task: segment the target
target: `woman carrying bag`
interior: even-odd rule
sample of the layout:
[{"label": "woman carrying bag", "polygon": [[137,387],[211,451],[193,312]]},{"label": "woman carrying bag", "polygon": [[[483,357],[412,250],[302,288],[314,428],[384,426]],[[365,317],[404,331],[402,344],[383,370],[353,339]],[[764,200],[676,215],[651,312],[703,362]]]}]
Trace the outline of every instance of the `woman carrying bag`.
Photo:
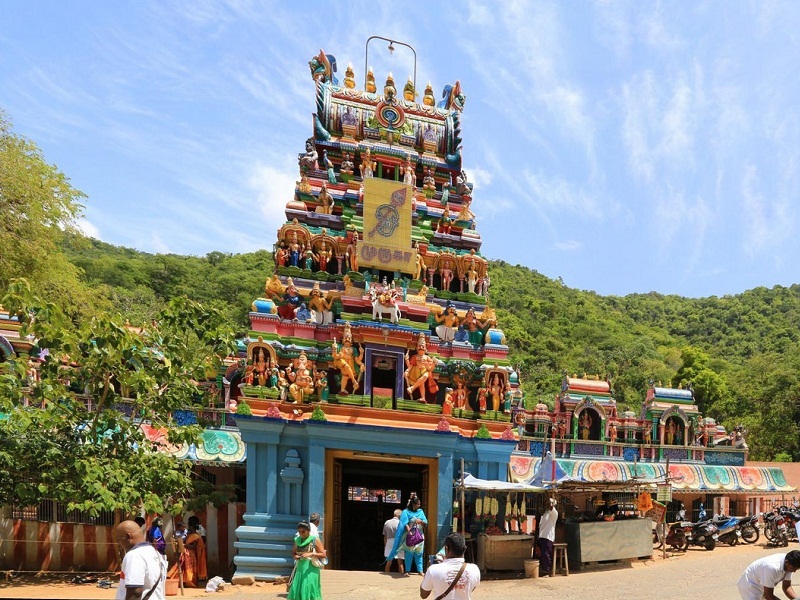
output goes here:
[{"label": "woman carrying bag", "polygon": [[294,539],[294,551],[293,555],[296,562],[289,585],[287,600],[322,600],[321,592],[320,571],[321,567],[327,563],[326,552],[320,540],[310,533],[310,523],[301,520],[297,527],[297,534]]},{"label": "woman carrying bag", "polygon": [[409,500],[407,507],[401,514],[393,549],[387,558],[387,562],[393,560],[399,550],[405,550],[405,567],[406,575],[410,575],[412,562],[416,565],[417,574],[423,575],[424,531],[428,523],[424,512],[420,507],[420,499],[413,495]]}]

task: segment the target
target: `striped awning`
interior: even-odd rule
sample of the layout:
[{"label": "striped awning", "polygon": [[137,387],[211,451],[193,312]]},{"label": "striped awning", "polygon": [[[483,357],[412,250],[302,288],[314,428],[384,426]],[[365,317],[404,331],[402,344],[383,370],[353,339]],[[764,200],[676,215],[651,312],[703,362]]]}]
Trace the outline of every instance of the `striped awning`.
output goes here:
[{"label": "striped awning", "polygon": [[[763,495],[796,492],[796,488],[789,486],[780,467],[763,467],[729,466],[679,463],[669,466],[673,491],[712,493],[747,493],[753,495]],[[636,463],[623,461],[582,459],[566,459],[558,458],[557,463],[570,479],[574,481],[591,483],[651,481],[663,480],[667,465],[660,463]],[[534,479],[541,458],[536,457],[512,455],[510,463],[510,480],[528,484]]]}]

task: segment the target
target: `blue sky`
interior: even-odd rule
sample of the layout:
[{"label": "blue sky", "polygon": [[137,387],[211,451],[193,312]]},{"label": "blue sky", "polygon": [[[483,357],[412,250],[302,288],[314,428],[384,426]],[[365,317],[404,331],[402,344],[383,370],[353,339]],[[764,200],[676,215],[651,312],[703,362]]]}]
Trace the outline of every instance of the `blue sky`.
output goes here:
[{"label": "blue sky", "polygon": [[[470,2],[283,2],[4,0],[0,33],[0,106],[10,115],[16,132],[32,139],[87,197],[83,227],[86,232],[107,242],[146,251],[201,255],[214,250],[235,253],[271,247],[297,177],[297,155],[312,132],[313,86],[307,63],[321,49],[337,58],[340,80],[349,61],[362,87],[367,37],[376,34],[410,43],[416,49],[418,89],[430,81],[436,93],[459,78],[467,98],[463,120],[464,166],[475,185],[474,203],[485,256],[527,266],[572,287],[616,295],[654,291],[695,297],[738,293],[754,287],[800,283],[800,77],[800,2],[698,2],[541,2],[478,0]],[[413,72],[412,52],[401,46],[390,56],[383,41],[369,44],[369,60],[380,83],[391,70],[399,83]]]}]

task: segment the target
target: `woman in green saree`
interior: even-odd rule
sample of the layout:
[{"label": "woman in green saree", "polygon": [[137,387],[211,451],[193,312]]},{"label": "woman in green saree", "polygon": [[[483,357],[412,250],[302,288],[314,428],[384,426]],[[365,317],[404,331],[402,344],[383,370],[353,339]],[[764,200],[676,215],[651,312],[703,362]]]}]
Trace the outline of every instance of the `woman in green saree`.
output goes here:
[{"label": "woman in green saree", "polygon": [[288,591],[287,600],[321,600],[320,569],[320,563],[326,561],[326,552],[318,537],[310,534],[310,524],[302,520],[297,527],[298,532],[294,539],[294,551],[293,555],[296,562]]}]

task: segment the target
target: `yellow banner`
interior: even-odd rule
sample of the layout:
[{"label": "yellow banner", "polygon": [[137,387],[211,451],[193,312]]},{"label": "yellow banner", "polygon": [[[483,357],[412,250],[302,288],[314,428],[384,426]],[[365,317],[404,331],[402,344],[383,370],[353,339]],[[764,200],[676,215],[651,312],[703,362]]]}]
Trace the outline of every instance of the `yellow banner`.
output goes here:
[{"label": "yellow banner", "polygon": [[359,248],[359,265],[408,274],[416,272],[417,250],[412,247],[411,231],[412,223],[413,187],[400,182],[367,177],[364,182],[364,231],[363,240]]}]

